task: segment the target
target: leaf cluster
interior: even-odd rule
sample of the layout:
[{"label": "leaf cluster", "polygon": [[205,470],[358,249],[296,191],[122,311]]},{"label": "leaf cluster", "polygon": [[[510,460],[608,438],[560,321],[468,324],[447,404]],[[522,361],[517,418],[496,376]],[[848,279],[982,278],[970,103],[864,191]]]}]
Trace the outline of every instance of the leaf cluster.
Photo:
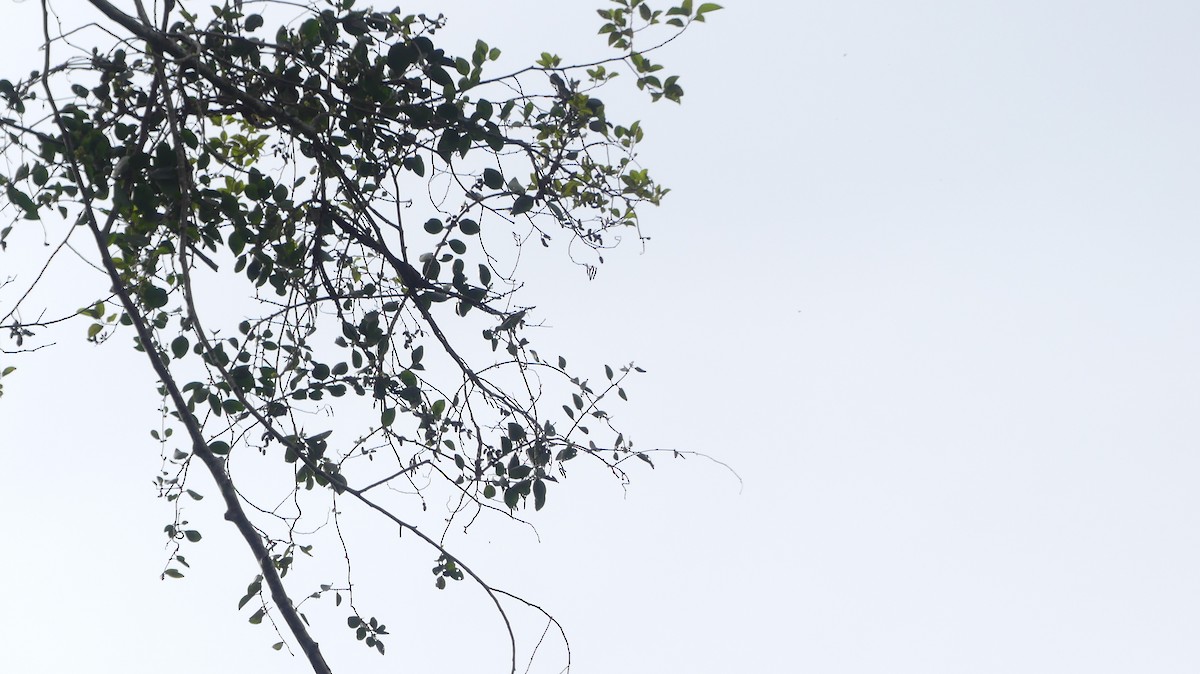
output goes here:
[{"label": "leaf cluster", "polygon": [[[354,500],[432,545],[439,554],[435,583],[479,577],[408,520],[401,503],[374,496],[421,475],[440,484],[460,501],[449,519],[542,508],[571,461],[587,456],[623,480],[626,458],[650,459],[612,426],[606,401],[625,397],[624,380],[641,368],[605,366],[603,383],[595,386],[560,358],[542,358],[529,340],[536,309],[521,304],[515,266],[525,242],[563,236],[600,256],[622,230],[639,231],[639,207],[658,204],[666,192],[635,159],[642,125],[613,119],[599,92],[625,69],[652,98],[679,102],[684,90],[646,55],[719,6],[685,2],[660,12],[641,0],[620,0],[600,14],[613,58],[575,67],[548,53],[526,69],[494,75],[502,51],[480,40],[467,55],[450,54],[436,43],[443,18],[363,9],[346,0],[284,22],[231,1],[202,16],[168,4],[161,17],[127,15],[104,0],[88,3],[128,32],[127,40],[52,65],[49,33],[46,68],[21,81],[0,80],[5,156],[18,168],[0,177],[11,220],[0,231],[0,249],[21,223],[37,220],[62,235],[62,249],[75,236],[91,235],[97,301],[65,314],[90,318],[85,339],[98,343],[124,331],[159,376],[165,425],[152,433],[165,452],[160,491],[176,506],[176,520],[165,529],[176,550],[202,538],[180,515],[188,468],[198,458],[208,470],[263,568],[238,605],[263,597],[254,624],[271,611],[263,584],[319,672],[315,643],[307,643],[294,608],[278,602],[294,551],[311,552],[296,533],[300,514],[251,504],[232,468],[242,454],[260,454],[291,475],[295,490]],[[2,321],[18,346],[57,321],[20,321],[19,300]],[[359,640],[383,653],[384,625],[355,614],[347,621]],[[245,504],[274,516],[278,534],[240,514]],[[643,49],[644,30],[673,30]]]}]

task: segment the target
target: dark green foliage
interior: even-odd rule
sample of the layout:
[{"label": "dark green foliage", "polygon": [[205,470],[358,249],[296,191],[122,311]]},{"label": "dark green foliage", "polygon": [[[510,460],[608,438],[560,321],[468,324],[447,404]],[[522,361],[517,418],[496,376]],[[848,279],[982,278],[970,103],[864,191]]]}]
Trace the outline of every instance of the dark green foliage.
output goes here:
[{"label": "dark green foliage", "polygon": [[[300,492],[316,491],[356,501],[437,549],[436,584],[478,576],[412,525],[403,510],[373,499],[381,485],[407,481],[418,469],[478,509],[542,509],[569,462],[586,455],[623,479],[622,462],[645,457],[611,427],[604,406],[636,368],[605,366],[602,387],[537,354],[526,335],[533,309],[520,304],[519,283],[495,252],[515,240],[566,238],[598,252],[613,243],[612,231],[638,232],[638,209],[667,193],[634,160],[643,131],[638,122],[617,123],[597,92],[627,66],[652,98],[679,101],[684,90],[640,49],[644,29],[667,26],[663,42],[719,6],[683,4],[659,12],[640,0],[620,0],[600,13],[613,59],[577,69],[546,53],[532,66],[506,75],[490,73],[501,51],[479,40],[469,54],[455,56],[436,46],[441,19],[367,9],[347,0],[274,24],[285,4],[255,13],[231,1],[201,17],[176,8],[150,22],[96,0],[88,4],[126,32],[123,42],[23,80],[0,80],[0,124],[10,141],[3,151],[13,172],[0,176],[9,219],[0,230],[0,248],[30,219],[69,238],[91,236],[95,265],[108,275],[94,290],[95,303],[65,312],[90,318],[85,337],[96,342],[127,333],[155,369],[164,403],[163,427],[151,433],[165,452],[161,491],[172,502],[185,492],[186,468],[197,458],[207,467],[262,570],[238,605],[260,599],[252,624],[278,610],[318,672],[324,663],[294,609],[277,603],[295,552],[310,553],[291,527],[265,537],[252,524],[225,464],[244,451],[276,456]],[[20,322],[14,309],[0,326],[19,348],[55,321]],[[383,654],[384,625],[355,614],[347,621],[359,640]],[[181,577],[178,545],[202,540],[178,518],[166,531],[176,547],[165,576]]]}]

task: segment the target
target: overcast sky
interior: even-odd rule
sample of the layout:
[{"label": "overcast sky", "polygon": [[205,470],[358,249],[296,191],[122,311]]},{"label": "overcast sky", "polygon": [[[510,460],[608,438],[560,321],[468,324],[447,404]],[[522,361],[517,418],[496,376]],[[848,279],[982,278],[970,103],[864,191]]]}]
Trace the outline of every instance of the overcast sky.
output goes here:
[{"label": "overcast sky", "polygon": [[[1200,248],[1200,3],[1181,1],[879,1],[788,2],[726,0],[726,8],[660,57],[683,76],[684,106],[646,105],[644,162],[673,190],[663,207],[644,216],[650,246],[617,251],[591,283],[575,266],[544,260],[528,283],[553,330],[539,337],[580,362],[636,361],[646,368],[619,417],[640,445],[704,452],[736,468],[745,489],[717,464],[691,459],[637,472],[627,494],[609,480],[580,478],[537,520],[541,541],[512,526],[473,531],[466,542],[480,573],[550,609],[569,630],[576,674],[684,672],[957,673],[966,672],[1194,672],[1200,669]],[[275,638],[235,608],[254,567],[211,497],[188,511],[207,537],[187,552],[193,568],[185,580],[160,581],[167,507],[153,496],[159,449],[147,435],[158,416],[147,368],[121,339],[96,349],[82,344],[82,323],[54,347],[20,359],[0,401],[0,442],[6,475],[0,495],[0,641],[11,672],[304,672],[305,662],[270,650]],[[317,635],[335,671],[504,672],[502,629],[480,595],[463,586],[437,594],[421,571],[394,579],[412,603],[386,608],[394,636],[384,659],[354,643],[336,611]],[[601,51],[591,2],[552,0],[471,3],[460,0],[404,7],[448,14],[447,40],[485,39],[517,60],[544,50],[586,57]],[[37,3],[0,0],[0,64],[17,76],[36,65]],[[549,649],[537,672],[562,668]],[[59,0],[59,10],[86,7],[82,0]],[[0,276],[20,250],[0,255]]]}]

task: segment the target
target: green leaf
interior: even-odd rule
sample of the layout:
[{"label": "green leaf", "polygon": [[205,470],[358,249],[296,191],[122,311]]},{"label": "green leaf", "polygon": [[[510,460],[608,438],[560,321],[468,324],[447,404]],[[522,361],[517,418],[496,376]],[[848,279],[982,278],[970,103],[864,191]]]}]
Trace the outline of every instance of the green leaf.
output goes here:
[{"label": "green leaf", "polygon": [[511,422],[507,426],[507,436],[510,440],[517,441],[525,437],[526,434],[524,428],[519,423]]},{"label": "green leaf", "polygon": [[387,427],[392,425],[396,416],[396,408],[386,408],[381,415],[381,422],[382,426]]},{"label": "green leaf", "polygon": [[180,335],[173,340],[171,344],[172,355],[177,359],[183,358],[187,353],[190,345],[186,336]]},{"label": "green leaf", "polygon": [[453,90],[454,86],[453,78],[446,70],[439,66],[434,66],[427,69],[426,73],[430,80],[446,88]]},{"label": "green leaf", "polygon": [[214,454],[219,455],[227,455],[230,451],[230,445],[223,441],[214,441],[208,445],[208,449]]},{"label": "green leaf", "polygon": [[247,242],[247,232],[241,229],[235,229],[230,235],[228,239],[228,245],[231,251],[236,255],[240,255],[244,249]]},{"label": "green leaf", "polygon": [[17,188],[10,182],[6,189],[8,199],[15,205],[25,211],[25,217],[28,219],[39,219],[38,211],[36,206],[32,199],[26,194]]},{"label": "green leaf", "polygon": [[545,504],[546,494],[546,486],[544,481],[540,479],[536,479],[533,483],[532,488],[535,504],[535,510],[541,510]]},{"label": "green leaf", "polygon": [[504,499],[506,506],[511,509],[515,509],[520,499],[520,493],[517,487],[513,486],[505,490]]},{"label": "green leaf", "polygon": [[472,56],[472,61],[473,65],[478,66],[482,64],[486,58],[488,50],[488,45],[481,40],[477,40],[475,46]]},{"label": "green leaf", "polygon": [[424,226],[425,231],[431,234],[439,234],[444,228],[444,226],[440,219],[432,218],[427,220]]},{"label": "green leaf", "polygon": [[479,233],[480,229],[478,223],[471,219],[461,219],[458,224],[459,230],[465,235],[471,236]]},{"label": "green leaf", "polygon": [[409,387],[400,391],[399,396],[414,407],[419,406],[422,402],[421,389],[413,387]]},{"label": "green leaf", "polygon": [[441,417],[446,407],[446,402],[444,399],[440,399],[435,401],[431,407],[432,414],[434,415],[435,419]]},{"label": "green leaf", "polygon": [[199,542],[202,538],[201,532],[194,530],[186,530],[184,533],[187,540],[194,543]]},{"label": "green leaf", "polygon": [[149,285],[142,291],[142,299],[148,309],[156,309],[165,306],[168,302],[168,294],[166,290],[153,285]]},{"label": "green leaf", "polygon": [[490,168],[488,168],[483,171],[483,181],[486,186],[491,189],[501,189],[504,185],[504,180],[502,174],[497,170]]},{"label": "green leaf", "polygon": [[484,487],[483,492],[484,498],[489,499],[493,498],[496,494],[496,490],[494,486],[489,484]]},{"label": "green leaf", "polygon": [[530,211],[533,207],[535,203],[534,197],[527,195],[521,195],[514,201],[514,205],[510,211],[512,215],[519,215]]},{"label": "green leaf", "polygon": [[411,171],[420,177],[424,177],[425,173],[425,168],[423,158],[419,155],[413,155],[405,158],[402,162],[404,168]]},{"label": "green leaf", "polygon": [[313,18],[305,21],[301,26],[299,32],[308,42],[316,42],[320,37],[321,24],[319,20]]},{"label": "green leaf", "polygon": [[516,328],[524,318],[526,314],[526,311],[522,310],[506,317],[502,322],[500,326],[500,330],[512,330]]},{"label": "green leaf", "polygon": [[171,568],[166,570],[163,575],[167,577],[176,578],[183,578],[184,576],[181,572],[176,569]]},{"label": "green leaf", "polygon": [[264,24],[264,20],[262,16],[258,14],[251,14],[245,19],[244,27],[247,32],[252,32]]}]

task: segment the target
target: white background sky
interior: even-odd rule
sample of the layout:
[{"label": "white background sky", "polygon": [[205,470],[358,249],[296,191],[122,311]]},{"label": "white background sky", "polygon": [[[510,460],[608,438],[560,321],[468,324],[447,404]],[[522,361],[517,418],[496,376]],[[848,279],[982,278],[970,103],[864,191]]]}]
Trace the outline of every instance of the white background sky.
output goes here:
[{"label": "white background sky", "polygon": [[[547,263],[530,285],[554,330],[542,337],[579,362],[636,360],[650,371],[633,386],[620,418],[639,444],[703,451],[735,466],[745,489],[715,465],[692,459],[637,473],[627,495],[608,480],[573,479],[538,523],[543,543],[512,527],[471,533],[474,565],[496,584],[525,594],[553,611],[570,631],[577,674],[624,672],[1193,672],[1200,668],[1200,453],[1200,226],[1200,82],[1200,4],[1192,2],[932,1],[727,2],[727,8],[660,57],[684,75],[685,104],[645,110],[649,138],[641,159],[675,190],[646,220],[651,246],[612,254],[594,283],[569,264]],[[21,359],[0,403],[4,488],[0,493],[0,639],[8,672],[304,672],[305,663],[268,649],[275,638],[234,610],[254,567],[211,497],[189,511],[207,538],[186,552],[194,567],[187,580],[160,582],[165,504],[153,498],[159,451],[146,432],[158,418],[146,368],[119,338],[99,349],[82,346],[83,323],[52,348]],[[394,579],[412,603],[381,609],[394,633],[385,659],[352,643],[338,613],[318,636],[335,671],[505,672],[500,628],[483,599],[464,585],[435,597],[425,571]],[[599,51],[592,2],[433,2],[453,20],[446,39],[484,38],[515,58],[545,50],[585,57]],[[16,75],[35,59],[36,3],[0,0],[0,63]],[[86,10],[83,0],[59,0],[59,11]]]}]

